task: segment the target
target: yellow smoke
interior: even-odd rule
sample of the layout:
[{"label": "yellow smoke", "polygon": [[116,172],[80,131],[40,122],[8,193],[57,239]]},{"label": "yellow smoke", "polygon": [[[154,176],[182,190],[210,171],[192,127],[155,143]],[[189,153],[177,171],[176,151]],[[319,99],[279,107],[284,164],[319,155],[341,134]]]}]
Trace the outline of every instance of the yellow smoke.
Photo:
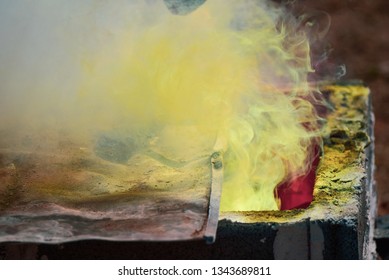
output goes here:
[{"label": "yellow smoke", "polygon": [[[116,55],[108,53],[108,57],[97,57],[103,62],[97,72],[105,73],[97,85],[107,99],[116,101],[129,118],[142,124],[193,124],[202,128],[201,133],[219,133],[219,137],[226,137],[228,145],[225,151],[225,174],[221,210],[278,210],[274,192],[275,187],[286,179],[303,174],[307,167],[307,151],[314,133],[307,131],[301,123],[314,121],[314,114],[311,104],[302,98],[306,93],[306,75],[310,70],[308,42],[302,33],[291,32],[285,27],[276,28],[280,10],[271,12],[263,6],[249,2],[242,4],[237,1],[208,1],[205,5],[190,15],[179,17],[168,14],[159,18],[151,25],[147,25],[128,33],[119,44]],[[286,86],[291,93],[286,95],[283,91]],[[85,92],[95,95],[86,87]],[[197,139],[186,139],[189,143]]]},{"label": "yellow smoke", "polygon": [[[51,99],[47,100],[52,106],[49,113],[56,120],[53,125],[61,125],[75,135],[88,134],[84,139],[93,138],[97,133],[119,131],[121,135],[136,133],[139,142],[153,141],[148,135],[156,135],[166,127],[195,127],[196,132],[177,129],[182,135],[169,134],[170,147],[177,147],[176,153],[185,153],[185,147],[198,145],[205,138],[215,142],[217,137],[223,138],[227,144],[224,148],[224,179],[221,210],[278,210],[277,200],[274,196],[275,187],[286,180],[304,173],[308,167],[307,160],[308,147],[317,132],[305,130],[304,124],[315,128],[315,115],[312,105],[304,98],[309,95],[306,77],[311,70],[309,56],[309,45],[304,33],[279,22],[284,13],[280,8],[269,7],[260,1],[234,1],[210,0],[192,13],[184,16],[173,15],[167,10],[162,1],[119,1],[128,14],[121,12],[121,22],[110,29],[104,21],[104,17],[94,17],[91,23],[100,20],[104,30],[86,29],[84,36],[92,36],[95,40],[87,41],[80,36],[75,37],[73,32],[77,33],[77,25],[62,29],[62,44],[70,49],[74,63],[80,65],[72,82],[75,94],[60,96],[61,107]],[[38,96],[52,96],[52,91],[60,85],[60,80],[47,88],[41,87],[33,91],[41,91]],[[88,12],[77,17],[79,23],[92,24],[86,20],[92,18]],[[94,12],[107,8],[103,5]]]}]

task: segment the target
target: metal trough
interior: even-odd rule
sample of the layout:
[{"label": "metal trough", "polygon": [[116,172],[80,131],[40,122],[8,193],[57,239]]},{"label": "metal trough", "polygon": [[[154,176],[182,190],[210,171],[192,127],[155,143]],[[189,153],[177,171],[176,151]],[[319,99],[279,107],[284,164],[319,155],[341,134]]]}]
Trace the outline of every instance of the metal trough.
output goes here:
[{"label": "metal trough", "polygon": [[[185,186],[180,192],[176,186],[170,189],[151,189],[150,184],[138,183],[131,192],[98,194],[97,198],[82,200],[77,192],[66,207],[56,203],[54,194],[47,200],[23,200],[28,190],[21,170],[33,175],[33,161],[37,155],[29,154],[16,155],[13,163],[2,161],[2,183],[7,177],[10,183],[2,186],[0,241],[59,243],[67,241],[84,240],[57,245],[39,245],[38,255],[44,255],[50,258],[123,259],[319,259],[375,259],[375,246],[373,240],[374,220],[376,212],[376,197],[373,178],[374,158],[373,118],[369,90],[358,81],[344,84],[323,85],[321,89],[334,109],[327,115],[326,134],[324,138],[324,153],[317,171],[313,203],[306,209],[259,212],[222,212],[218,218],[222,169],[219,165],[218,153],[205,157],[182,168],[182,177],[175,176],[163,179]],[[84,168],[107,170],[107,166],[100,166],[94,161],[77,161]],[[22,155],[24,166],[16,168],[15,163]],[[112,242],[89,240],[97,239],[138,242]],[[203,187],[202,191],[192,189],[194,182]],[[203,239],[213,242],[217,228],[217,237],[215,243],[207,245]],[[96,252],[95,247],[103,248]],[[163,240],[170,242],[157,242]]]}]

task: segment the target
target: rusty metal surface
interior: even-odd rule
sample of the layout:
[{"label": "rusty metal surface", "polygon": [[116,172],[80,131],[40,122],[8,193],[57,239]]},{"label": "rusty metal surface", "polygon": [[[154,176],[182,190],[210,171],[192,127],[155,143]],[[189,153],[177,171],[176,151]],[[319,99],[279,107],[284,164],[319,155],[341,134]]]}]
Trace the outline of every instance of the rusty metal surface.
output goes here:
[{"label": "rusty metal surface", "polygon": [[[214,143],[202,144],[193,151],[186,150],[187,155],[196,152],[199,156],[185,161],[168,153],[162,145],[155,144],[152,150],[144,151],[136,151],[124,161],[114,160],[123,156],[123,151],[116,151],[123,146],[110,143],[103,150],[77,148],[70,145],[57,150],[56,153],[39,152],[39,150],[12,150],[4,148],[0,149],[0,241],[44,242],[53,243],[86,239],[127,240],[181,240],[206,238],[212,242],[217,229],[218,209],[221,183],[219,174],[213,178],[213,169],[222,173],[222,165],[215,169],[211,161]],[[211,185],[214,190],[211,197]]]}]

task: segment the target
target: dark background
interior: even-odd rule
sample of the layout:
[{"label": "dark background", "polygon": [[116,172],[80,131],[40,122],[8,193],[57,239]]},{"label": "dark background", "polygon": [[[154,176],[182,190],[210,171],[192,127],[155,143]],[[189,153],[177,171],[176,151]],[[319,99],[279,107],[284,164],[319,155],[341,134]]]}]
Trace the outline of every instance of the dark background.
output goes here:
[{"label": "dark background", "polygon": [[[318,0],[314,1],[304,0],[296,0],[293,8],[299,13],[314,14],[319,11],[328,13],[331,19],[331,25],[326,35],[321,42],[325,49],[330,50],[327,62],[327,70],[336,69],[336,65],[345,64],[347,71],[342,80],[360,79],[369,87],[372,93],[375,118],[375,144],[376,166],[375,178],[377,183],[378,201],[378,215],[385,215],[389,214],[389,172],[389,149],[387,145],[389,138],[389,16],[389,0]],[[321,50],[312,50],[319,53]]]}]

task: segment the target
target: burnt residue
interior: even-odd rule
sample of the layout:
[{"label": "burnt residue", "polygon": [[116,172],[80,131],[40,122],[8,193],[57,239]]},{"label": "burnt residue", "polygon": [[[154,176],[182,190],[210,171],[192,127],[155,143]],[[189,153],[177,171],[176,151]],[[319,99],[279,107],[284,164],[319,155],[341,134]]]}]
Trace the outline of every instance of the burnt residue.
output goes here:
[{"label": "burnt residue", "polygon": [[349,137],[345,130],[335,130],[333,131],[331,131],[330,136],[331,137],[329,137],[332,143],[339,143],[343,144],[349,140]]}]

